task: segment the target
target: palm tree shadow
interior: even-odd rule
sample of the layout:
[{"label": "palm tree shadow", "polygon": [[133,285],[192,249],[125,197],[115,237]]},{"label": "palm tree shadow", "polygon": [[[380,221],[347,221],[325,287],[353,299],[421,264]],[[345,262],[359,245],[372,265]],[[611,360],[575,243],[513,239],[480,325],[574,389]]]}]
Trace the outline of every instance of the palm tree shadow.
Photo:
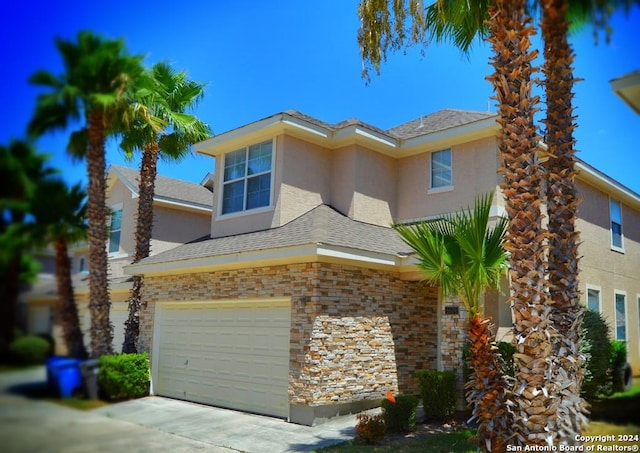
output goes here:
[{"label": "palm tree shadow", "polygon": [[340,430],[340,434],[336,436],[324,436],[320,435],[316,436],[317,441],[312,443],[295,443],[289,444],[289,451],[304,452],[314,451],[328,447],[345,443],[354,438],[355,434],[355,427],[348,427]]}]

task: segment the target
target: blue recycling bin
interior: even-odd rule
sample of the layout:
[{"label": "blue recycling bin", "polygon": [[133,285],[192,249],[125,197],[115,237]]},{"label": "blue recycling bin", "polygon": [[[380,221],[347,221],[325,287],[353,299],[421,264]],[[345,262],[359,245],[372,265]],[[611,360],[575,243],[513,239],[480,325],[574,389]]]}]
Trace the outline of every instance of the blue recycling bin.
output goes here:
[{"label": "blue recycling bin", "polygon": [[82,385],[82,381],[80,367],[80,360],[74,358],[55,356],[46,359],[47,381],[48,385],[51,390],[63,397],[70,397],[76,388]]},{"label": "blue recycling bin", "polygon": [[58,384],[58,391],[61,397],[68,398],[72,396],[76,390],[82,386],[82,378],[79,366],[79,361],[74,364],[69,364],[63,365],[57,370]]}]

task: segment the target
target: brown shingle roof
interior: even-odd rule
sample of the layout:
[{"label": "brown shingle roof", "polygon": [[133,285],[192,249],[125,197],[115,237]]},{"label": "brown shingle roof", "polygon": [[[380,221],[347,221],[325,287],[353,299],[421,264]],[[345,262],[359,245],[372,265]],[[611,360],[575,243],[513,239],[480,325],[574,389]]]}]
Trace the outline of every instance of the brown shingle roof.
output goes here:
[{"label": "brown shingle roof", "polygon": [[143,265],[226,255],[238,253],[312,244],[322,244],[349,248],[362,251],[394,255],[409,253],[410,249],[393,229],[352,220],[326,205],[320,205],[281,227],[218,238],[204,238],[149,257],[139,262]]},{"label": "brown shingle roof", "polygon": [[[211,208],[213,204],[213,193],[202,185],[158,175],[156,179],[155,192],[155,198],[170,201],[186,203],[198,205],[204,207]],[[138,170],[117,165],[110,166],[126,179],[128,183],[138,191],[139,174]]]},{"label": "brown shingle roof", "polygon": [[450,109],[444,109],[408,122],[387,130],[387,133],[396,138],[403,139],[407,139],[422,135],[439,131],[497,116],[495,113]]}]

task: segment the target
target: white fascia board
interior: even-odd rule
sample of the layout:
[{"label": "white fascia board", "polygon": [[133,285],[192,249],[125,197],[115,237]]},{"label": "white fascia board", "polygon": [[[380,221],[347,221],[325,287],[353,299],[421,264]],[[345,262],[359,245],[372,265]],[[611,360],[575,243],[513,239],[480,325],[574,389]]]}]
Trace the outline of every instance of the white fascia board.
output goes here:
[{"label": "white fascia board", "polygon": [[395,266],[399,264],[400,257],[396,255],[391,255],[342,247],[325,244],[318,244],[317,253],[320,256],[330,257],[382,265]]},{"label": "white fascia board", "polygon": [[138,196],[138,192],[136,187],[125,177],[122,173],[112,166],[109,169],[108,174],[113,176],[120,180],[133,194],[134,198]]},{"label": "white fascia board", "polygon": [[[419,136],[402,141],[400,145],[400,154],[403,156],[425,151],[425,147],[427,147],[431,144],[437,144],[449,142],[464,142],[468,141],[467,135],[480,136],[486,131],[486,136],[490,136],[499,130],[499,126],[496,121],[496,116],[484,119]],[[406,153],[402,152],[406,149]]]},{"label": "white fascia board", "polygon": [[179,208],[184,209],[206,213],[212,213],[212,207],[204,205],[193,203],[186,202],[162,197],[154,197],[153,201],[161,205],[167,205]]},{"label": "white fascia board", "polygon": [[640,209],[640,195],[632,191],[616,181],[583,162],[577,162],[576,165],[577,174],[578,178],[598,187],[607,193],[624,201],[636,209]]},{"label": "white fascia board", "polygon": [[196,273],[199,268],[203,268],[216,266],[233,265],[241,263],[248,263],[258,261],[273,260],[306,256],[316,254],[317,248],[316,244],[303,245],[255,251],[244,252],[191,259],[181,260],[170,262],[143,264],[132,264],[124,267],[124,273],[128,275],[143,275],[154,273],[172,271],[182,271],[191,270]]},{"label": "white fascia board", "polygon": [[358,141],[358,139],[363,139],[368,142],[373,142],[392,149],[397,149],[399,145],[397,140],[374,131],[366,129],[360,126],[354,125],[338,130],[333,134],[333,138],[337,141]]},{"label": "white fascia board", "polygon": [[317,125],[303,121],[294,117],[290,117],[283,118],[282,123],[287,127],[295,129],[295,130],[308,133],[324,139],[330,139],[330,133],[327,129]]},{"label": "white fascia board", "polygon": [[193,145],[194,151],[200,154],[214,156],[219,153],[210,149],[238,139],[243,139],[254,134],[270,129],[282,124],[283,114],[273,116],[263,119],[215,136],[203,141],[197,143]]}]

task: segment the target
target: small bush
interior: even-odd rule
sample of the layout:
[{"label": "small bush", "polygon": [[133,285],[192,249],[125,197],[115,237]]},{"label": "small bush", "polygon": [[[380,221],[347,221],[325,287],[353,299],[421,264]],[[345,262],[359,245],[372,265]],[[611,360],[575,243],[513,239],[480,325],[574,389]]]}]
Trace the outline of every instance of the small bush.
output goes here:
[{"label": "small bush", "polygon": [[511,343],[505,342],[498,342],[497,346],[502,360],[502,368],[505,373],[511,377],[515,377],[516,373],[516,367],[515,363],[513,359],[513,355],[516,351],[516,348]]},{"label": "small bush", "polygon": [[422,395],[425,417],[440,420],[444,420],[455,412],[456,392],[456,372],[449,371],[419,370],[417,375]]},{"label": "small bush", "polygon": [[627,353],[626,342],[619,340],[612,340],[610,343],[611,356],[610,361],[611,374],[612,378],[613,392],[621,392],[625,391],[624,378],[625,369],[627,361]]},{"label": "small bush", "polygon": [[139,353],[137,354],[130,354],[108,355],[100,357],[98,365],[99,369],[98,374],[98,382],[101,392],[106,399],[114,401],[138,398],[149,395],[149,363],[147,353]]},{"label": "small bush", "polygon": [[50,351],[51,346],[48,341],[38,336],[25,336],[14,340],[10,345],[9,350],[12,358],[17,364],[24,365],[32,365],[43,364]]},{"label": "small bush", "polygon": [[602,314],[591,310],[586,310],[582,323],[582,336],[581,353],[585,356],[584,371],[584,378],[582,386],[581,394],[586,400],[591,401],[595,400],[602,394],[606,395],[611,394],[611,376],[610,372],[611,360],[611,351],[608,325]]},{"label": "small bush", "polygon": [[386,430],[384,418],[382,414],[372,416],[365,413],[361,413],[356,416],[358,421],[355,428],[356,439],[368,444],[371,444],[379,442],[384,438]]},{"label": "small bush", "polygon": [[419,399],[412,395],[408,395],[400,394],[395,396],[395,403],[386,398],[382,402],[383,417],[387,431],[392,432],[409,432],[414,430],[417,422],[417,408]]}]

